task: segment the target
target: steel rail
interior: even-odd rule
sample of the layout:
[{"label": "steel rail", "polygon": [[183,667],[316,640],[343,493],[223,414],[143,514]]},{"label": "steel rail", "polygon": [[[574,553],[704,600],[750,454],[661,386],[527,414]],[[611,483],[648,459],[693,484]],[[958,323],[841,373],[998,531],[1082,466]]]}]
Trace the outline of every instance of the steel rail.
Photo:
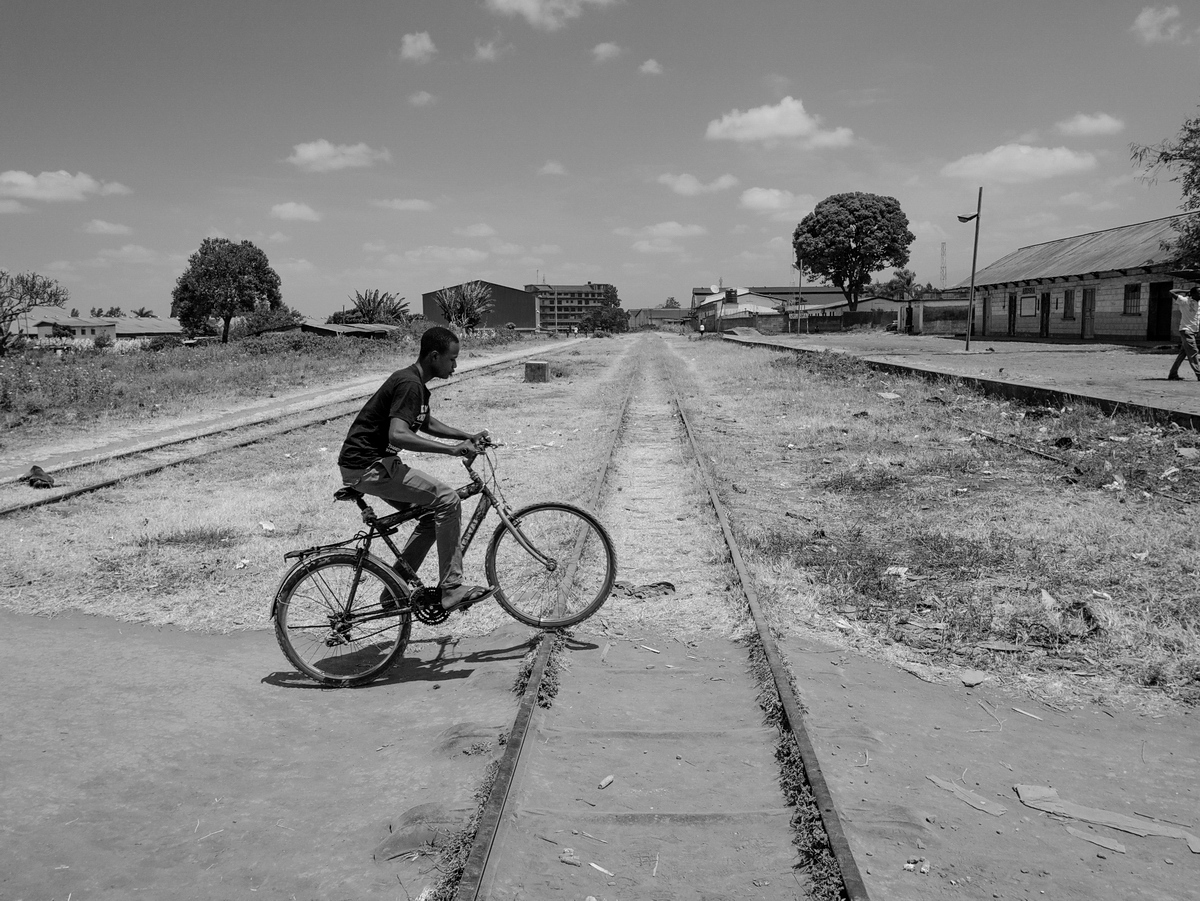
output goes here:
[{"label": "steel rail", "polygon": [[[484,803],[476,833],[454,897],[456,901],[485,901],[480,894],[489,875],[488,866],[503,819],[511,788],[515,780],[541,684],[554,642],[543,637],[527,683],[495,777]],[[588,497],[591,509],[595,509],[609,475],[616,449],[624,432],[635,379],[631,378],[629,388],[622,403],[614,431],[604,456],[604,463]],[[576,548],[576,558],[583,548]]]},{"label": "steel rail", "polygon": [[[265,431],[252,437],[238,440],[169,461],[148,465],[114,477],[86,484],[64,492],[0,508],[0,517],[61,502],[78,496],[107,488],[131,479],[154,474],[169,468],[194,462],[213,455],[247,446],[311,426],[353,414],[359,409],[362,399],[370,396],[374,391],[357,395],[349,400],[340,400],[300,411],[210,430],[134,450],[125,451],[84,463],[71,465],[48,471],[49,474],[58,474],[140,455],[222,434],[232,434],[316,411],[321,412],[300,422],[290,422]],[[431,391],[440,391],[467,380],[488,374],[527,358],[523,354],[513,359],[485,364],[464,374],[456,381],[431,387]],[[537,351],[526,356],[550,356],[554,354]]]},{"label": "steel rail", "polygon": [[849,901],[870,901],[865,884],[857,864],[806,727],[801,706],[793,690],[787,670],[748,573],[723,505],[716,491],[715,480],[704,461],[694,432],[672,380],[668,377],[676,410],[685,430],[704,485],[719,522],[769,666],[784,713],[785,723],[802,761],[809,786],[815,799],[832,852],[841,873],[844,888]]}]

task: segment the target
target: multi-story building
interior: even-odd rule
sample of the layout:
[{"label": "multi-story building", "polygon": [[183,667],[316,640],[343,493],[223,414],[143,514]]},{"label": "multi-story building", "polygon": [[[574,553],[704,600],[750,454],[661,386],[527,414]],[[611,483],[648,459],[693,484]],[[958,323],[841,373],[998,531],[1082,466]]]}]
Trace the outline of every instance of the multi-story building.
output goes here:
[{"label": "multi-story building", "polygon": [[578,325],[587,314],[603,306],[620,305],[615,285],[589,282],[583,285],[526,284],[523,290],[537,295],[539,327],[545,331],[568,332]]}]

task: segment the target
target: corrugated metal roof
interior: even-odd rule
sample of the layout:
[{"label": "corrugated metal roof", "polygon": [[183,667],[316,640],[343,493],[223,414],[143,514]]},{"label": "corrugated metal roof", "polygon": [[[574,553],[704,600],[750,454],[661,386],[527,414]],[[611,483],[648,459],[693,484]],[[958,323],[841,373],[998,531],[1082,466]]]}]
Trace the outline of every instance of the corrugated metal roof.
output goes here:
[{"label": "corrugated metal roof", "polygon": [[[1173,216],[1023,247],[976,272],[975,281],[976,287],[1017,282],[1027,280],[1086,275],[1090,273],[1163,265],[1171,259],[1162,249],[1162,243],[1174,241],[1177,236],[1174,224],[1183,217]],[[969,286],[970,278],[960,283],[958,287]]]}]

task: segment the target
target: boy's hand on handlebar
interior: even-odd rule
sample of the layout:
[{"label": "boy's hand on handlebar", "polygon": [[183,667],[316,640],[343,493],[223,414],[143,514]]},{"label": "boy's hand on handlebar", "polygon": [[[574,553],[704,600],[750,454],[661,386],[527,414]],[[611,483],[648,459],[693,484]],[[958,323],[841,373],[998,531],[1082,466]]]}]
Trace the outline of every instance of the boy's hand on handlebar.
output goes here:
[{"label": "boy's hand on handlebar", "polygon": [[471,439],[467,439],[451,447],[450,454],[459,457],[473,458],[480,453],[480,449],[476,442]]}]

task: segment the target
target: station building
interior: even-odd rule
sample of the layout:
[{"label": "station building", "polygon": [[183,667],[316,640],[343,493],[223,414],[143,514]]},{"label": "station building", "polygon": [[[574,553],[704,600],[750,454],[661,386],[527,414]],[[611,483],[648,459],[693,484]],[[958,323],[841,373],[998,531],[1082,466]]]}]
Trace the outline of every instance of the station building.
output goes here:
[{"label": "station building", "polygon": [[[1067,341],[1096,340],[1121,343],[1173,341],[1178,333],[1178,319],[1170,289],[1191,286],[1200,273],[1183,271],[1173,264],[1169,247],[1177,238],[1176,224],[1184,217],[1172,216],[1022,247],[975,273],[976,334],[994,337],[1036,338]],[[968,279],[958,287],[970,286]]]}]

